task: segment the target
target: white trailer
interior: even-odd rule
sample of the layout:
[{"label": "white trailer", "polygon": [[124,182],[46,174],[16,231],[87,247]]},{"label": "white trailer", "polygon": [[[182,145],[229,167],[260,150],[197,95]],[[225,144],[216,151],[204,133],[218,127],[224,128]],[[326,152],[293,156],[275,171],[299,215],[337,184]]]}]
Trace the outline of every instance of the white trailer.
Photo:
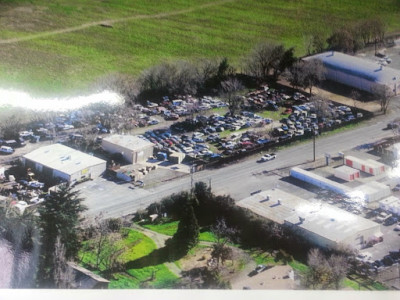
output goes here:
[{"label": "white trailer", "polygon": [[386,169],[385,165],[379,162],[369,159],[365,160],[352,156],[346,156],[344,157],[345,165],[354,168],[372,175],[379,175],[385,173]]},{"label": "white trailer", "polygon": [[352,181],[360,177],[360,171],[356,169],[346,166],[341,166],[339,167],[334,169],[334,176],[338,178],[342,179],[346,181]]}]

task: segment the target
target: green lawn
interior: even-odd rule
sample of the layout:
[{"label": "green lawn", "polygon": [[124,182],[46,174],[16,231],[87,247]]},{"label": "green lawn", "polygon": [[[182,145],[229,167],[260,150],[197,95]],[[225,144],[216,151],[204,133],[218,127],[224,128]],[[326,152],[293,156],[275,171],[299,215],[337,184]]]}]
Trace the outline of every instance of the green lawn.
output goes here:
[{"label": "green lawn", "polygon": [[[122,273],[118,272],[113,274],[110,280],[109,288],[137,288],[141,287],[141,282],[151,278],[154,271],[155,278],[150,282],[149,280],[149,287],[156,288],[167,288],[172,286],[174,282],[178,279],[176,275],[169,271],[169,270],[163,263],[155,266],[151,266],[135,269],[129,269]],[[120,258],[122,263],[133,261],[149,254],[156,249],[156,245],[150,238],[139,232],[129,229],[122,229],[127,230],[127,234],[121,242],[122,244],[126,246],[126,250],[121,254]],[[81,252],[79,257],[83,257],[82,262],[85,265],[93,265],[95,261],[95,255],[92,251]],[[104,271],[104,267],[100,265],[100,270],[95,270],[96,273],[100,273]]]},{"label": "green lawn", "polygon": [[[171,236],[174,235],[177,230],[179,221],[172,221],[174,222],[170,222],[161,224],[149,224],[141,225],[144,227],[153,231],[163,234]],[[213,242],[215,238],[214,237],[213,233],[209,231],[203,231],[205,232],[200,232],[199,236],[199,240],[202,241],[206,241]]]},{"label": "green lawn", "polygon": [[[22,87],[38,93],[50,93],[69,92],[90,87],[98,79],[114,73],[124,73],[137,75],[144,69],[161,62],[181,59],[196,60],[203,57],[227,57],[239,70],[242,57],[256,44],[263,40],[271,40],[284,43],[288,47],[294,46],[296,55],[303,55],[305,51],[305,37],[309,32],[316,31],[328,36],[332,28],[362,19],[379,15],[387,24],[387,32],[397,32],[400,28],[400,8],[396,0],[348,0],[305,0],[291,1],[273,0],[269,1],[259,0],[214,1],[208,0],[173,0],[169,1],[143,0],[110,0],[106,1],[66,0],[8,0],[0,2],[2,17],[0,21],[0,39],[25,38],[21,41],[2,44],[0,48],[0,83],[7,86]],[[102,22],[112,24],[112,29],[98,25]],[[67,30],[64,32],[54,32],[57,30]]]},{"label": "green lawn", "polygon": [[153,288],[170,288],[178,279],[178,277],[171,273],[168,269],[163,263],[159,265],[146,267],[144,268],[127,270],[127,273],[118,273],[114,274],[115,280],[111,280],[109,287],[111,289],[135,289],[144,287],[140,283],[152,277],[153,271],[155,275],[155,280],[149,283],[148,287]]},{"label": "green lawn", "polygon": [[171,222],[160,224],[149,224],[141,225],[144,227],[153,231],[163,234],[171,236],[174,235],[177,230],[178,225],[179,221],[173,221],[175,222]]}]

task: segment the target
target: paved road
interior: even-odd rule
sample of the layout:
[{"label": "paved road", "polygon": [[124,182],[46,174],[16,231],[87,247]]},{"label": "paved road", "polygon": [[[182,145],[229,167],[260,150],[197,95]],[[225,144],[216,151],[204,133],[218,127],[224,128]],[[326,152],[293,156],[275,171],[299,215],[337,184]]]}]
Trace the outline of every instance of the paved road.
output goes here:
[{"label": "paved road", "polygon": [[[215,170],[206,170],[193,174],[195,181],[211,182],[213,192],[219,194],[229,194],[234,198],[238,200],[248,196],[250,192],[261,189],[268,189],[281,184],[277,181],[280,177],[276,175],[267,176],[254,176],[264,171],[273,174],[276,170],[312,161],[313,157],[313,143],[311,141],[279,151],[276,160],[258,164],[255,157]],[[105,216],[116,217],[133,213],[140,208],[144,208],[151,203],[157,201],[166,196],[190,188],[190,175],[150,188],[130,190],[128,198],[125,194],[119,192],[117,185],[111,187],[112,200],[108,198],[110,194],[105,192],[99,199],[103,196],[102,200],[88,202],[89,210],[88,214],[93,215],[103,212]],[[334,156],[339,152],[347,150],[359,145],[375,141],[393,134],[390,130],[383,130],[389,120],[394,118],[398,112],[397,108],[388,115],[375,117],[362,126],[352,130],[316,139],[316,158],[323,158],[325,153],[329,153]],[[91,192],[98,193],[98,189],[103,189],[106,184],[111,185],[103,180],[103,184],[95,181],[83,187],[83,196]]]}]

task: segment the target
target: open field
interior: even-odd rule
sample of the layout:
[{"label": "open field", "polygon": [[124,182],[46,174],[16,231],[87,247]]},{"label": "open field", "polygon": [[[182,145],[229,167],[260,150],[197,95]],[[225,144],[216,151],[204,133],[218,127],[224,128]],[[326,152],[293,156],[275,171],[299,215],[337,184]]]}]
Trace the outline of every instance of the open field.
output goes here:
[{"label": "open field", "polygon": [[[18,87],[41,93],[53,94],[86,89],[105,76],[115,73],[123,73],[137,75],[145,68],[165,61],[183,59],[195,60],[204,57],[227,57],[240,69],[240,58],[259,42],[268,39],[282,42],[288,47],[295,46],[297,55],[304,55],[304,42],[307,32],[316,31],[328,34],[333,26],[343,25],[358,19],[381,15],[387,24],[387,32],[394,32],[400,29],[400,8],[396,0],[357,0],[349,1],[328,0],[323,2],[316,0],[286,1],[278,0],[267,1],[259,0],[226,0],[216,1],[208,0],[138,1],[118,0],[100,1],[56,0],[51,2],[43,0],[0,1],[0,85]],[[112,28],[100,26],[102,24],[112,25]]]}]

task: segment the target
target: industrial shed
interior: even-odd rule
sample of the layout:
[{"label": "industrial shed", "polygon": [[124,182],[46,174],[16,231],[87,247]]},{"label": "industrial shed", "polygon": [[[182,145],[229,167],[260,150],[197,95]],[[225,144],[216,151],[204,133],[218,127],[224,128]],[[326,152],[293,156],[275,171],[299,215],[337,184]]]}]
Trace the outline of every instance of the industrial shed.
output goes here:
[{"label": "industrial shed", "polygon": [[354,168],[367,173],[371,175],[379,175],[385,173],[386,169],[385,165],[381,163],[371,159],[364,160],[353,156],[345,156],[344,159],[346,165],[350,167]]},{"label": "industrial shed", "polygon": [[348,181],[352,181],[360,177],[360,171],[350,167],[346,166],[341,166],[334,169],[334,176],[343,180]]},{"label": "industrial shed", "polygon": [[60,178],[70,183],[73,183],[88,178],[95,178],[101,175],[106,169],[106,161],[93,156],[60,144],[53,144],[51,145],[42,147],[31,152],[25,155],[21,158],[21,161],[25,166],[37,171],[52,178]]},{"label": "industrial shed", "polygon": [[279,224],[283,224],[289,227],[297,234],[299,234],[314,244],[324,248],[333,248],[342,244],[346,244],[359,249],[364,244],[381,236],[380,225],[376,223],[335,207],[321,202],[312,202],[298,197],[278,189],[264,191],[239,201],[237,205],[248,209],[260,216],[268,219]]},{"label": "industrial shed", "polygon": [[351,192],[350,188],[344,185],[331,180],[313,173],[299,168],[295,167],[290,170],[290,175],[295,178],[308,183],[316,186],[320,188],[330,190],[337,193],[342,195],[346,195]]},{"label": "industrial shed", "polygon": [[126,161],[132,164],[144,162],[151,156],[153,155],[154,144],[144,139],[137,136],[127,135],[113,135],[107,138],[103,138],[102,143],[102,148],[106,151],[112,154],[116,153],[120,153]]},{"label": "industrial shed", "polygon": [[396,95],[400,85],[400,71],[392,68],[380,65],[374,62],[357,57],[333,51],[329,51],[305,58],[305,60],[316,59],[321,60],[326,70],[325,75],[327,79],[337,82],[362,90],[372,93],[375,86],[388,86]]}]

